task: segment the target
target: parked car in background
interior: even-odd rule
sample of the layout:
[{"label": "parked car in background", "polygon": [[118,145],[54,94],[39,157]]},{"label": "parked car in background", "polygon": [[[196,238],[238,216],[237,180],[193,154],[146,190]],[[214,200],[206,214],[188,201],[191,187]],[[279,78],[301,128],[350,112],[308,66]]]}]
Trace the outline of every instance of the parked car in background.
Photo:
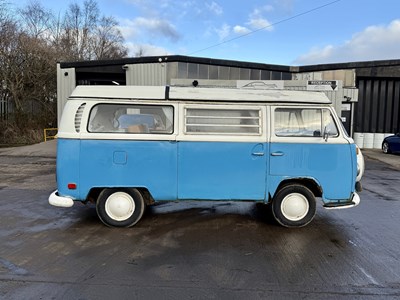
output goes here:
[{"label": "parked car in background", "polygon": [[382,143],[382,151],[386,154],[400,152],[400,133],[397,133],[397,134],[389,136],[384,139]]}]

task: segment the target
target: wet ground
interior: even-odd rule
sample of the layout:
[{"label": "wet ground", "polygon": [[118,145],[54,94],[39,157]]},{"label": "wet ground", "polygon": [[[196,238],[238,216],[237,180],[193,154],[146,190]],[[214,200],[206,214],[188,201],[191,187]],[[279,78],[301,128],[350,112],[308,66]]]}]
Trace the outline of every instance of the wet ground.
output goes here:
[{"label": "wet ground", "polygon": [[[52,207],[47,202],[48,195],[55,187],[55,158],[48,155],[23,156],[2,152],[0,156],[0,299],[7,299],[267,299],[400,299],[400,184],[400,171],[394,164],[388,165],[373,158],[367,160],[367,168],[363,183],[365,190],[360,194],[362,201],[358,207],[345,210],[327,211],[319,205],[315,220],[304,229],[286,229],[275,224],[263,206],[251,203],[207,202],[165,203],[148,209],[145,216],[135,227],[127,229],[108,228],[99,221],[93,206],[76,205],[68,209]],[[389,156],[394,160],[400,162],[400,156]]]}]

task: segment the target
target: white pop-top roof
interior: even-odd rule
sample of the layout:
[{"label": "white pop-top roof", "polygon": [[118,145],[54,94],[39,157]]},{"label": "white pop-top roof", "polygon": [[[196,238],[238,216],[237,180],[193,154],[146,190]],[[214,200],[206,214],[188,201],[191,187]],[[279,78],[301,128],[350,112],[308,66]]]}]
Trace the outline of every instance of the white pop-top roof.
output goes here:
[{"label": "white pop-top roof", "polygon": [[214,101],[245,102],[264,102],[307,103],[314,103],[327,104],[331,103],[328,97],[322,92],[286,90],[274,90],[238,88],[226,88],[210,87],[204,88],[200,87],[150,86],[77,86],[69,98],[87,98],[118,99],[159,100]]},{"label": "white pop-top roof", "polygon": [[127,99],[159,100],[165,99],[166,87],[164,86],[100,86],[94,85],[92,86],[77,86],[70,96],[70,98],[94,98]]}]

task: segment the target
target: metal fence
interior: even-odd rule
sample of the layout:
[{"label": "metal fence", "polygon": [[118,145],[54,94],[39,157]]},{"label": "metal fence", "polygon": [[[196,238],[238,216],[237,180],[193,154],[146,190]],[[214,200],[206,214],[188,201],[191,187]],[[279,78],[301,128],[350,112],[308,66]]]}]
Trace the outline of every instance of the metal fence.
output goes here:
[{"label": "metal fence", "polygon": [[359,77],[357,80],[357,86],[359,90],[359,100],[355,107],[354,127],[356,132],[383,133],[395,133],[400,131],[400,78],[383,78]]}]

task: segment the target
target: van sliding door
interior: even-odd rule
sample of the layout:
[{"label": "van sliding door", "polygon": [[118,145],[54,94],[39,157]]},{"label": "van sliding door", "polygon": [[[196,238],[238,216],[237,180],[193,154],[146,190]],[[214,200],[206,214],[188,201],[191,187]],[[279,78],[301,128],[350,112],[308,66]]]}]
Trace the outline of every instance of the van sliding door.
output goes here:
[{"label": "van sliding door", "polygon": [[263,200],[265,196],[266,172],[266,159],[268,151],[266,142],[265,108],[252,106],[248,107],[227,105],[186,105],[181,108],[181,114],[184,118],[181,123],[183,133],[178,139],[178,199],[243,200]]}]

